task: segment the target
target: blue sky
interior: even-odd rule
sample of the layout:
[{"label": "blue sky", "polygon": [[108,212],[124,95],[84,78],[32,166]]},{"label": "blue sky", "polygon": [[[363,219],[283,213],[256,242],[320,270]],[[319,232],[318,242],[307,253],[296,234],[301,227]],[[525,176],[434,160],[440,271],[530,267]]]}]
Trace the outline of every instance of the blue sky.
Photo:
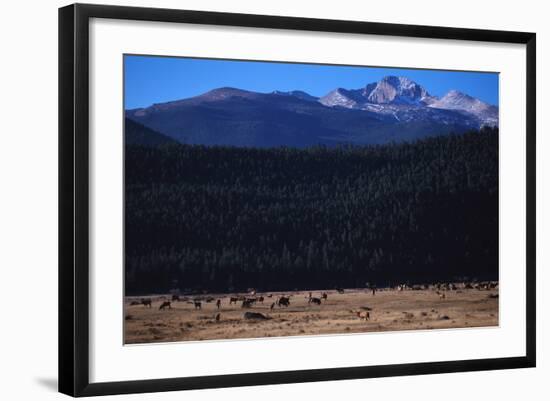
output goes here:
[{"label": "blue sky", "polygon": [[423,86],[433,95],[442,96],[449,90],[454,89],[466,93],[490,104],[498,105],[498,73],[488,73],[368,67],[331,66],[327,65],[282,63],[218,60],[186,58],[125,55],[124,59],[125,79],[125,108],[129,109],[148,106],[152,104],[196,96],[213,89],[225,86],[260,92],[302,90],[314,96],[321,96],[336,88],[356,89],[379,80],[387,75],[405,76]]}]

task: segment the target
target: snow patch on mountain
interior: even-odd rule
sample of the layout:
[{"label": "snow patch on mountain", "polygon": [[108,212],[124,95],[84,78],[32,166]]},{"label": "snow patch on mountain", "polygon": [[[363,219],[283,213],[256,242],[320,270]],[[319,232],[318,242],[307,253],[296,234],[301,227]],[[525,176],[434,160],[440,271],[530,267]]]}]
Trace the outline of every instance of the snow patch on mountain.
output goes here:
[{"label": "snow patch on mountain", "polygon": [[353,99],[354,97],[351,91],[340,88],[337,88],[319,99],[320,103],[326,106],[333,107],[337,106],[341,107],[350,108],[356,108],[359,103]]}]

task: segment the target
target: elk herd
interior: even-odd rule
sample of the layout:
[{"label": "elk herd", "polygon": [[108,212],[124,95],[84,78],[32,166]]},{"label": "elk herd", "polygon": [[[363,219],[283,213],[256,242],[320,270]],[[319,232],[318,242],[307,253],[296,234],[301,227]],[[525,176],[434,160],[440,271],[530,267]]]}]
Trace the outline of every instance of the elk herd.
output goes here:
[{"label": "elk herd", "polygon": [[[264,300],[269,299],[269,310],[290,308],[292,297],[299,295],[299,291],[288,294],[281,293],[277,294],[272,293],[261,295],[254,289],[250,289],[245,295],[235,295],[218,297],[208,296],[193,297],[174,294],[169,298],[165,296],[140,298],[131,300],[129,304],[133,306],[142,305],[146,308],[152,308],[153,300],[160,301],[159,310],[173,309],[174,302],[191,304],[193,310],[202,310],[204,304],[213,303],[215,310],[219,311],[228,308],[235,308],[250,309],[258,305],[264,305]],[[466,281],[458,283],[438,282],[427,284],[419,284],[399,283],[379,289],[371,285],[366,285],[364,289],[345,290],[341,288],[335,288],[331,293],[336,297],[349,291],[354,292],[366,292],[375,295],[377,291],[431,291],[441,300],[445,300],[450,291],[459,293],[465,290],[476,290],[483,291],[498,290],[498,281]],[[328,301],[329,292],[325,291],[315,294],[309,290],[306,297],[307,301],[306,305],[296,300],[291,303],[305,308],[316,306],[320,307]],[[369,312],[370,308],[363,308],[369,310],[362,312],[351,311],[361,320],[369,321],[371,317]],[[254,312],[245,312],[244,319],[264,319],[267,315],[260,316]],[[220,313],[216,313],[216,321],[220,321]],[[499,293],[488,296],[492,298],[497,298]]]},{"label": "elk herd", "polygon": [[408,291],[406,290],[415,291],[432,291],[441,299],[446,299],[446,292],[455,291],[456,293],[460,293],[464,290],[470,290],[474,289],[482,291],[498,290],[499,281],[484,281],[480,282],[476,281],[464,281],[459,283],[437,282],[430,284],[419,284],[411,285],[404,283],[393,285],[387,288],[390,290],[397,291]]},{"label": "elk herd", "polygon": [[[160,296],[155,298],[150,297],[130,301],[130,306],[142,305],[148,308],[152,308],[154,299],[160,301],[159,310],[173,309],[172,306],[174,302],[182,302],[192,304],[195,310],[202,310],[203,303],[212,303],[215,299],[215,306],[217,310],[222,309],[222,298],[216,298],[209,296],[208,297],[194,298],[173,294],[169,301],[166,296]],[[267,298],[271,299],[275,297],[277,299],[270,304],[270,310],[274,310],[275,306],[279,308],[288,308],[291,304],[291,298],[293,294],[288,295],[282,294],[278,296],[271,293],[264,295],[256,295],[256,290],[250,290],[247,295],[231,296],[228,299],[228,305],[240,306],[242,308],[251,308],[255,305],[264,303]],[[320,305],[329,298],[327,292],[323,292],[317,297],[313,296],[312,292],[309,291],[308,304]],[[343,290],[337,291],[339,293],[343,293]],[[219,320],[219,313],[216,318]]]}]

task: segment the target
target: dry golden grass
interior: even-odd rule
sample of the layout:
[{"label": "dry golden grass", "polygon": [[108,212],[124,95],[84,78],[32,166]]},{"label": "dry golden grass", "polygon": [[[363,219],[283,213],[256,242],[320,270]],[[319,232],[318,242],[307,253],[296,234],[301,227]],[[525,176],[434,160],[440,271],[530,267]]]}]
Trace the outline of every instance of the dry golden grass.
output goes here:
[{"label": "dry golden grass", "polygon": [[[369,290],[347,290],[342,295],[334,291],[313,291],[313,297],[320,297],[322,292],[327,292],[329,298],[320,305],[308,304],[308,291],[285,292],[290,296],[290,307],[270,307],[282,293],[255,294],[265,298],[264,302],[255,304],[252,308],[242,308],[241,303],[229,305],[229,297],[237,294],[210,295],[215,299],[221,299],[221,309],[217,309],[215,302],[205,302],[206,295],[202,295],[202,310],[195,309],[190,296],[188,300],[172,302],[172,309],[158,310],[161,303],[171,297],[151,296],[153,303],[151,308],[140,305],[129,305],[141,297],[126,297],[125,302],[125,344],[198,340],[249,338],[346,333],[455,328],[498,326],[498,289],[489,290],[463,289],[455,291],[444,291],[446,298],[442,298],[433,290],[401,291],[382,289],[373,296]],[[243,316],[248,311],[264,313],[270,320],[245,320]],[[370,308],[370,320],[364,320],[366,308]],[[214,318],[219,313],[219,322]]]}]

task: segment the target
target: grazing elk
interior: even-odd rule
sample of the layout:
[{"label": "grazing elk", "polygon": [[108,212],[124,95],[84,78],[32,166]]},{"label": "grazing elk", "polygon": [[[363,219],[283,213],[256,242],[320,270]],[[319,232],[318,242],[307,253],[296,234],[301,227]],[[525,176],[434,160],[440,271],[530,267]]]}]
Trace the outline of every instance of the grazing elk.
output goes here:
[{"label": "grazing elk", "polygon": [[135,301],[131,301],[130,304],[130,306],[141,305],[141,302],[137,301],[133,300]]},{"label": "grazing elk", "polygon": [[230,305],[234,303],[234,304],[238,304],[236,303],[240,300],[239,297],[230,297],[230,301],[229,303]]},{"label": "grazing elk", "polygon": [[323,292],[321,298],[325,300],[329,299],[328,298],[328,294],[325,292]]},{"label": "grazing elk", "polygon": [[198,300],[194,300],[193,302],[195,309],[201,309],[202,305],[202,302]]},{"label": "grazing elk", "polygon": [[314,297],[310,297],[308,303],[313,303],[319,305],[321,305],[321,299],[319,298]]},{"label": "grazing elk", "polygon": [[252,299],[243,299],[241,307],[244,308],[249,308],[253,306],[254,300]]},{"label": "grazing elk", "polygon": [[342,288],[336,288],[336,291],[340,294],[344,294],[344,289]]},{"label": "grazing elk", "polygon": [[215,315],[215,321],[218,322],[220,321],[221,315],[222,314],[218,313]]},{"label": "grazing elk", "polygon": [[172,299],[171,299],[174,303],[174,301],[178,301],[179,303],[180,299],[179,295],[174,295],[176,294],[172,295]]},{"label": "grazing elk", "polygon": [[278,299],[277,303],[279,307],[283,306],[288,307],[290,304],[290,299],[291,298],[282,296]]},{"label": "grazing elk", "polygon": [[165,301],[160,305],[159,310],[162,310],[166,308],[171,309],[171,302],[169,301]]},{"label": "grazing elk", "polygon": [[219,298],[216,302],[216,305],[217,309],[220,309],[221,305],[221,301]]},{"label": "grazing elk", "polygon": [[364,319],[366,321],[370,320],[370,312],[366,311],[364,314],[359,311],[357,312],[356,313],[358,318],[360,319]]},{"label": "grazing elk", "polygon": [[257,299],[257,302],[259,302],[263,304],[264,300],[264,298],[265,297],[261,296]]},{"label": "grazing elk", "polygon": [[486,290],[490,290],[490,283],[483,283],[481,287],[481,289]]},{"label": "grazing elk", "polygon": [[142,304],[146,307],[148,306],[150,309],[152,306],[152,302],[150,298],[142,298],[141,300],[141,304]]}]

